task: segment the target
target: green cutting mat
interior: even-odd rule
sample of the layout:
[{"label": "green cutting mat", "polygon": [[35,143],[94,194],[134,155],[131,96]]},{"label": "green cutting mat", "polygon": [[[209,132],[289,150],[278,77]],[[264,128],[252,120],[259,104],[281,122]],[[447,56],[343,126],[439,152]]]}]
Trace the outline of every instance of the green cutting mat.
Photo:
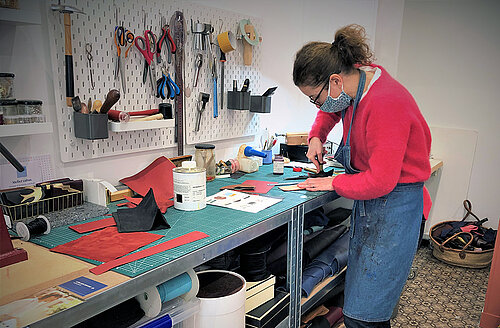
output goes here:
[{"label": "green cutting mat", "polygon": [[[237,232],[300,204],[323,193],[302,191],[292,192],[284,192],[275,187],[265,195],[276,197],[282,197],[283,201],[257,213],[251,213],[209,205],[203,210],[189,212],[176,210],[171,206],[164,215],[172,228],[151,232],[165,236],[137,251],[142,250],[196,230],[206,233],[209,237],[120,266],[112,270],[130,277],[134,277],[178,258],[207,245]],[[303,174],[293,173],[289,167],[285,169],[285,175],[272,175],[272,165],[261,166],[259,172],[245,175],[238,179],[220,179],[207,183],[207,196],[217,193],[220,187],[241,183],[247,180],[256,180],[284,182],[284,177]],[[66,226],[62,226],[52,230],[49,234],[30,239],[31,242],[50,248],[75,240],[83,235],[76,232]],[[77,257],[82,260],[98,265],[103,262]],[[111,212],[116,211],[116,205],[112,203],[109,207]],[[103,216],[84,221],[88,222],[104,218]]]}]

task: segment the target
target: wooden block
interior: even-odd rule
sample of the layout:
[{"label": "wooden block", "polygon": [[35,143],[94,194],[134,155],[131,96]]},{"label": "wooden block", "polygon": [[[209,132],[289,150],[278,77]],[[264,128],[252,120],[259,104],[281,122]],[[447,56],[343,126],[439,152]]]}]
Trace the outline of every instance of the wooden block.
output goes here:
[{"label": "wooden block", "polygon": [[108,198],[110,202],[118,201],[119,200],[125,199],[125,197],[131,197],[134,195],[133,191],[128,188],[127,189],[119,190],[115,192],[109,192],[108,190]]},{"label": "wooden block", "polygon": [[0,268],[0,305],[2,305],[28,296],[47,288],[55,286],[88,273],[88,265],[84,262],[65,255],[53,253],[47,249],[37,245],[19,240],[14,240],[13,243],[15,248],[24,248],[28,253],[28,260],[5,267]]}]

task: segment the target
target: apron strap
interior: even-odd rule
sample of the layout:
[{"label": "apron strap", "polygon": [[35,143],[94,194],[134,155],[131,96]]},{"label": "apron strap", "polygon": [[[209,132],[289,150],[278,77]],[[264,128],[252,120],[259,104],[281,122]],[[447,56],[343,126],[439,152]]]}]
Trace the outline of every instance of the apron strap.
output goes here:
[{"label": "apron strap", "polygon": [[[360,69],[360,80],[359,82],[355,100],[354,99],[353,110],[351,120],[348,133],[347,138],[345,145],[349,146],[350,142],[350,137],[355,111],[361,99],[363,92],[365,84],[366,79],[366,75],[364,71]],[[345,110],[344,109],[341,114],[342,118],[343,123],[344,121],[345,114]]]}]

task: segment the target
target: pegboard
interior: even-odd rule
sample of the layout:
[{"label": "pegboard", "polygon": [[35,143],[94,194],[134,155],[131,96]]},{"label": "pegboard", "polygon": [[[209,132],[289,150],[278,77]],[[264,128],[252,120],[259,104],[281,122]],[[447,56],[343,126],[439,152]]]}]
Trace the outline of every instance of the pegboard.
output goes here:
[{"label": "pegboard", "polygon": [[[103,100],[110,89],[120,89],[121,97],[113,109],[133,111],[157,108],[160,102],[170,102],[175,109],[174,101],[154,97],[148,78],[146,84],[142,84],[143,57],[136,48],[132,46],[125,64],[127,92],[123,93],[120,77],[114,78],[116,58],[116,47],[114,43],[114,27],[122,22],[125,28],[131,30],[136,36],[144,34],[144,13],[146,13],[146,25],[148,29],[152,26],[154,34],[159,34],[160,19],[163,15],[168,23],[176,10],[183,11],[186,26],[184,74],[184,88],[191,88],[191,97],[184,96],[184,142],[188,144],[221,140],[253,135],[258,132],[260,124],[258,114],[226,109],[227,100],[224,94],[224,109],[220,108],[220,67],[218,47],[213,46],[213,51],[217,58],[219,118],[213,118],[213,82],[208,63],[208,50],[203,53],[203,65],[201,69],[197,87],[193,87],[195,71],[195,52],[193,48],[193,35],[190,31],[192,22],[210,23],[214,28],[213,43],[218,33],[230,30],[236,35],[239,20],[249,18],[258,32],[262,24],[261,20],[241,14],[182,1],[173,1],[89,0],[69,0],[64,3],[85,11],[86,15],[76,14],[71,15],[74,81],[75,92],[85,104],[89,98]],[[54,82],[59,141],[62,162],[67,162],[166,148],[175,146],[174,135],[174,128],[161,128],[136,131],[116,132],[109,131],[109,139],[95,140],[80,139],[74,136],[73,109],[66,106],[65,91],[64,47],[64,32],[63,15],[50,9],[50,2],[46,6]],[[240,89],[246,77],[251,80],[250,90],[260,90],[261,73],[260,68],[261,57],[260,46],[253,47],[253,66],[243,66],[243,42],[238,39],[236,50],[226,55],[224,90],[232,90],[232,81],[237,80]],[[199,132],[194,131],[197,112],[197,103],[200,92],[210,93],[210,100],[203,114]],[[88,62],[85,52],[86,42],[92,43],[92,64],[95,89],[91,88]],[[168,68],[174,80],[174,59]],[[156,66],[157,78],[160,78],[160,68]]]}]

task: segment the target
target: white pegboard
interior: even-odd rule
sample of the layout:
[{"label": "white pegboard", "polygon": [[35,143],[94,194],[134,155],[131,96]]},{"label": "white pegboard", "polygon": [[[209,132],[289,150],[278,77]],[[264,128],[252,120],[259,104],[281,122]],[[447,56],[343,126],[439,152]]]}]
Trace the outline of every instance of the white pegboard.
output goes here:
[{"label": "white pegboard", "polygon": [[[147,12],[147,26],[153,26],[153,32],[158,35],[160,18],[164,16],[168,22],[176,10],[183,11],[187,30],[185,48],[184,79],[185,87],[191,87],[191,96],[184,98],[184,123],[185,143],[190,144],[254,135],[259,130],[259,115],[245,111],[236,111],[225,108],[228,100],[224,99],[224,109],[220,109],[220,64],[217,60],[219,77],[218,86],[219,118],[213,118],[213,83],[211,73],[208,67],[208,56],[204,53],[204,60],[197,87],[193,88],[193,77],[195,73],[195,61],[193,49],[193,36],[190,32],[191,21],[213,24],[215,30],[213,35],[214,41],[222,26],[222,31],[229,30],[236,34],[239,19],[250,18],[257,31],[262,25],[261,20],[245,15],[182,1],[171,1],[87,0],[66,0],[65,4],[74,6],[84,11],[87,15],[71,15],[72,29],[73,65],[75,80],[75,93],[84,103],[90,98],[103,101],[108,91],[114,88],[121,90],[121,79],[114,79],[114,70],[116,58],[116,50],[113,37],[117,20],[136,35],[143,35],[144,28],[143,17]],[[64,35],[63,14],[50,11],[50,3],[46,4],[54,79],[59,140],[62,161],[67,162],[169,147],[174,147],[174,128],[164,128],[125,132],[109,132],[109,139],[91,141],[74,137],[73,127],[73,109],[65,105],[64,46]],[[162,99],[154,97],[148,80],[143,86],[142,79],[143,57],[132,45],[125,67],[127,78],[127,93],[121,92],[121,98],[113,109],[132,111],[156,108]],[[238,40],[237,49],[227,55],[225,66],[225,91],[232,89],[232,81],[237,80],[240,89],[245,78],[249,78],[251,82],[250,90],[260,90],[260,64],[261,60],[260,45],[253,48],[253,66],[243,66],[243,44]],[[209,104],[203,114],[200,132],[194,132],[196,116],[196,103],[200,92],[205,92],[211,95]],[[91,90],[87,57],[85,55],[85,42],[92,43],[95,88]],[[173,63],[169,67],[172,76],[174,71]],[[115,8],[118,8],[118,18],[115,17]],[[157,79],[160,71],[157,67]],[[220,58],[216,50],[216,58]]]}]

